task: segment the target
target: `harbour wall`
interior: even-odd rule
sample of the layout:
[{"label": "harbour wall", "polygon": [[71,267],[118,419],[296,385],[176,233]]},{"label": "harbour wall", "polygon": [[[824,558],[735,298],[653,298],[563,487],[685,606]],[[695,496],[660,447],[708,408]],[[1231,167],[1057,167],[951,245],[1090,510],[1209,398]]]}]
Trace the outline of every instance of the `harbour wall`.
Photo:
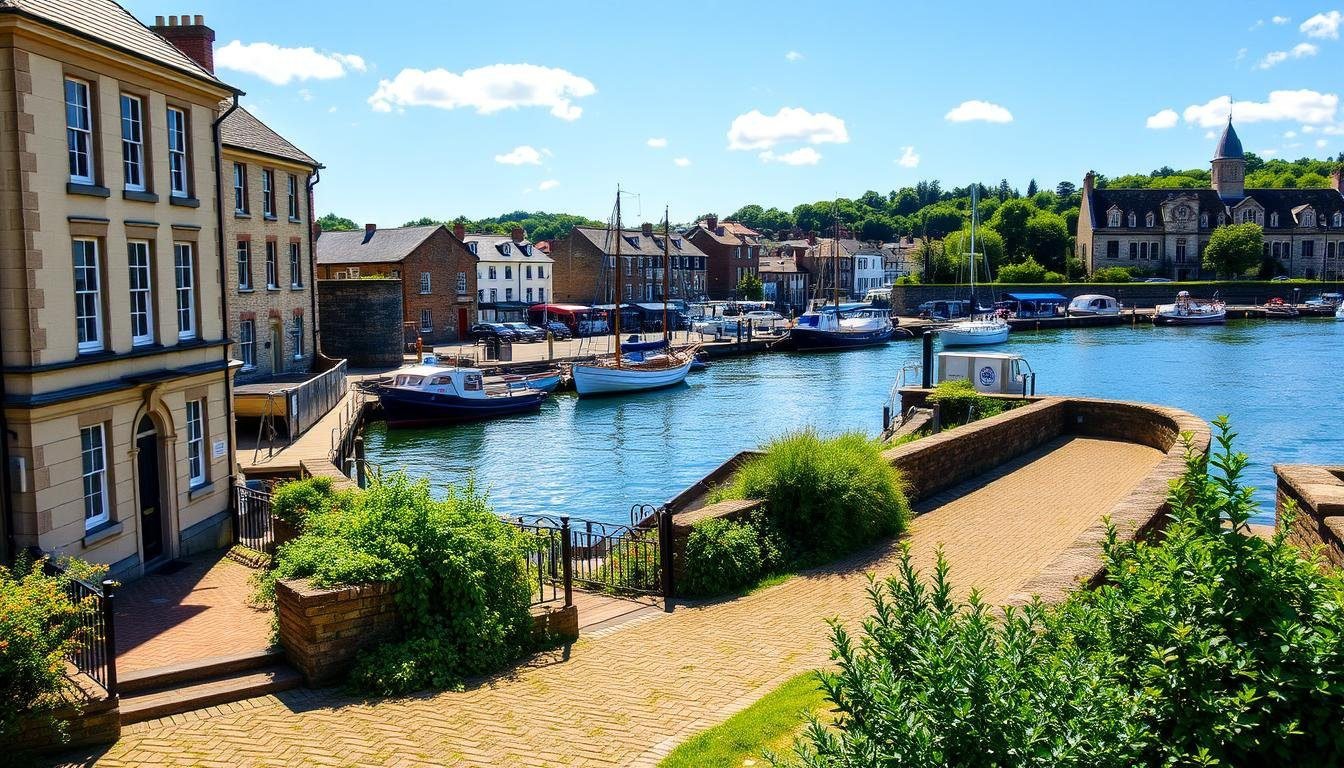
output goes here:
[{"label": "harbour wall", "polygon": [[1295,506],[1296,510],[1288,529],[1288,540],[1308,556],[1320,548],[1324,561],[1336,567],[1344,567],[1344,466],[1276,465],[1274,470],[1278,478],[1276,512],[1277,523],[1283,525],[1289,505]]},{"label": "harbour wall", "polygon": [[367,279],[345,280],[323,279],[318,281],[318,297],[323,351],[328,357],[348,359],[350,367],[400,366],[403,361],[403,310],[402,281],[390,279]]},{"label": "harbour wall", "polygon": [[[1100,294],[1116,297],[1127,307],[1152,308],[1161,303],[1170,303],[1178,291],[1186,290],[1198,298],[1211,298],[1215,292],[1228,304],[1258,305],[1275,296],[1291,303],[1294,288],[1299,288],[1298,300],[1305,300],[1331,288],[1318,283],[1246,281],[1208,282],[1140,283],[991,284],[977,288],[982,296],[991,295],[996,299],[1005,293],[1056,293],[1071,298],[1086,294]],[[896,285],[892,286],[892,307],[898,315],[915,315],[921,303],[928,301],[967,298],[970,290],[966,285]]]}]

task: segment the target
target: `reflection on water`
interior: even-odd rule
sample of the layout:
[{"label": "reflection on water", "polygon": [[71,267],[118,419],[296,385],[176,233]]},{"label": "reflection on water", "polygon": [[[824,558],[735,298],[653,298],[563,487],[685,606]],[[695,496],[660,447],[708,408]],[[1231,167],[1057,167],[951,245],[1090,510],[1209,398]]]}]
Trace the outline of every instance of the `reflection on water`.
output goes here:
[{"label": "reflection on water", "polygon": [[[739,450],[751,448],[784,431],[811,425],[825,431],[856,429],[874,433],[880,429],[882,405],[901,366],[918,358],[918,345],[902,341],[883,348],[839,353],[775,354],[714,362],[708,371],[691,374],[684,387],[625,397],[581,400],[568,393],[554,397],[536,414],[464,426],[392,430],[375,423],[365,432],[370,459],[389,468],[403,467],[438,486],[464,481],[472,472],[502,513],[563,513],[596,520],[624,521],[631,504],[663,502]],[[1327,319],[1292,322],[1234,322],[1222,327],[1155,328],[1150,325],[1015,333],[1001,349],[1022,353],[1038,373],[1038,392],[1146,401],[1184,408],[1206,419],[1229,413],[1240,436],[1239,446],[1254,459],[1248,480],[1259,488],[1263,522],[1272,518],[1273,463],[1338,463],[1344,459],[1344,422],[1338,416],[1344,393],[1338,362],[1344,343],[1344,324]]]}]

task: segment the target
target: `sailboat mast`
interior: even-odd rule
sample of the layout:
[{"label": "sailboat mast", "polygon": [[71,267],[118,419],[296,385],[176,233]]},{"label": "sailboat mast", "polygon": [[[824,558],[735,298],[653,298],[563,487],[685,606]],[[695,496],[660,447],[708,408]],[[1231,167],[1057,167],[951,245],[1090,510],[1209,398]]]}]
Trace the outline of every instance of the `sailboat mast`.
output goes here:
[{"label": "sailboat mast", "polygon": [[616,345],[615,368],[621,368],[621,357],[620,340],[621,336],[620,325],[622,287],[620,279],[622,227],[621,220],[621,208],[620,189],[618,184],[618,190],[615,211],[615,251],[613,267],[614,277],[613,282],[615,286],[613,327]]},{"label": "sailboat mast", "polygon": [[663,274],[663,332],[665,345],[670,349],[670,340],[668,318],[668,295],[670,288],[670,265],[669,261],[670,247],[670,217],[669,208],[665,207],[664,245]]},{"label": "sailboat mast", "polygon": [[975,242],[978,220],[978,183],[973,181],[971,192],[972,211],[971,218],[970,251],[968,255],[968,265],[970,269],[970,281],[972,310],[976,309],[975,281],[977,265]]},{"label": "sailboat mast", "polygon": [[839,284],[840,276],[839,241],[839,229],[838,210],[834,210],[833,213],[834,220],[833,224],[834,234],[832,247],[833,251],[833,296],[834,304],[838,313],[840,288]]}]

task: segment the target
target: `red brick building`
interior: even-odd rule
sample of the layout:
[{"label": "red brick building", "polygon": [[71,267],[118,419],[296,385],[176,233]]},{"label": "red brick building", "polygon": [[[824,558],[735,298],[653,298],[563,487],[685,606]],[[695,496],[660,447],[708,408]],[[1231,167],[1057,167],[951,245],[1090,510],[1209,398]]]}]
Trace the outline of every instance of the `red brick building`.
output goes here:
[{"label": "red brick building", "polygon": [[735,298],[737,286],[745,274],[759,275],[760,261],[762,249],[760,233],[738,222],[726,221],[722,222],[711,216],[697,223],[686,237],[708,256],[707,285],[708,296],[712,299],[722,299]]},{"label": "red brick building", "polygon": [[[616,235],[603,228],[574,227],[568,237],[551,241],[550,252],[553,263],[553,300],[558,303],[593,304],[612,304],[619,294],[621,301],[630,303],[662,301],[664,281],[663,267],[664,234],[645,223],[640,230],[622,230],[620,243],[621,269],[615,270]],[[671,274],[667,276],[669,299],[698,299],[706,293],[706,254],[683,236],[673,231],[666,246],[671,265]]]},{"label": "red brick building", "polygon": [[366,224],[363,231],[321,232],[316,242],[316,271],[319,279],[354,279],[377,277],[400,279],[402,283],[405,340],[411,344],[418,335],[427,345],[462,340],[477,316],[476,256],[443,225],[379,229],[373,224]]}]

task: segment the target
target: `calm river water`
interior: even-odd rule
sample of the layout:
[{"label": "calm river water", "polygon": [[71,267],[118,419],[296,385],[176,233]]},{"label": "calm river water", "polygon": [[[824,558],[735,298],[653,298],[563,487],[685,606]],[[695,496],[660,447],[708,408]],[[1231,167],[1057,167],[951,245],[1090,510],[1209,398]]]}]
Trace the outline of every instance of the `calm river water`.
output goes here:
[{"label": "calm river water", "polygon": [[[465,426],[389,430],[378,422],[365,431],[369,459],[387,469],[404,468],[414,475],[428,477],[439,491],[474,474],[500,513],[562,513],[585,519],[625,522],[632,503],[662,503],[738,451],[755,446],[784,431],[812,425],[824,431],[880,431],[882,406],[903,364],[919,362],[918,342],[902,341],[877,349],[835,353],[771,354],[712,362],[709,370],[691,374],[684,387],[626,397],[586,400],[560,393],[539,414]],[[1153,402],[1183,408],[1207,419],[1228,413],[1253,464],[1247,481],[1258,487],[1262,523],[1273,520],[1273,463],[1292,462],[1341,463],[1344,459],[1344,377],[1339,366],[1344,345],[1344,322],[1316,319],[1295,322],[1239,321],[1217,328],[1158,328],[1148,325],[1015,333],[1001,349],[1023,354],[1038,374],[1037,392]]]}]

